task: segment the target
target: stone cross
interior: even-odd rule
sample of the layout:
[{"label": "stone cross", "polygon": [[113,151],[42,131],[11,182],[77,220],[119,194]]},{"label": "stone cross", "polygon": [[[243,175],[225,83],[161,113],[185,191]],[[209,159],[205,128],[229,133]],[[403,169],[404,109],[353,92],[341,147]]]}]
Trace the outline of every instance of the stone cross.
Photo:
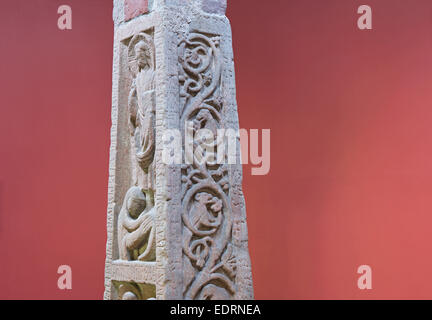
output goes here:
[{"label": "stone cross", "polygon": [[[251,268],[249,256],[245,206],[242,190],[242,168],[240,162],[240,145],[238,137],[234,138],[235,163],[198,160],[212,154],[197,152],[188,157],[186,148],[195,146],[195,142],[189,145],[185,137],[181,136],[178,151],[171,150],[168,154],[183,159],[179,162],[166,162],[167,146],[174,136],[167,138],[167,132],[191,133],[194,137],[200,129],[215,133],[223,129],[238,130],[238,124],[231,31],[229,21],[225,16],[226,0],[114,0],[113,16],[115,27],[113,71],[112,121],[107,224],[107,243],[104,299],[128,300],[171,299],[253,299]],[[218,148],[223,148],[221,142],[203,138],[199,142]]]}]

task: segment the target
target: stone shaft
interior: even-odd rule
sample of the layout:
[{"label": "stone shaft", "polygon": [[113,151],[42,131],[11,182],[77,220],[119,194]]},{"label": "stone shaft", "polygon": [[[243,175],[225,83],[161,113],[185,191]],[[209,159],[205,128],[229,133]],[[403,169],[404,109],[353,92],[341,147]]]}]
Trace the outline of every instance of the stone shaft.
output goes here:
[{"label": "stone shaft", "polygon": [[[231,30],[229,22],[225,16],[226,0],[114,0],[113,16],[115,28],[113,71],[112,121],[107,221],[107,243],[104,299],[127,300],[170,299],[253,299],[251,268],[249,256],[245,206],[242,189],[242,172],[239,139],[235,138],[237,164],[205,162],[201,163],[194,152],[191,161],[185,161],[187,144],[185,136],[180,137],[181,163],[170,164],[166,159],[167,132],[191,133],[196,138],[200,129],[216,134],[222,129],[238,131],[238,120],[235,85]],[[222,148],[220,143],[213,142],[214,149]]]}]

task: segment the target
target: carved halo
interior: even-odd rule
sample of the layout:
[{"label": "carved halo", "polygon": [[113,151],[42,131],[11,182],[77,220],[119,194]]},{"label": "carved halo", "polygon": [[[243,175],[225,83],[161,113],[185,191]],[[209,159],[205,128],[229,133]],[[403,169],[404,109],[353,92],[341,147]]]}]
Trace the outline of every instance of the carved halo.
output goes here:
[{"label": "carved halo", "polygon": [[130,283],[121,283],[118,289],[119,298],[122,300],[142,300],[142,296],[141,294],[138,286],[134,284]]},{"label": "carved halo", "polygon": [[154,69],[155,63],[154,46],[152,37],[144,32],[140,32],[140,33],[134,36],[131,40],[128,46],[128,62],[130,70],[135,77],[140,70],[138,65],[137,60],[135,49],[137,44],[143,41],[146,51],[146,57],[148,60],[147,62],[150,69]]}]

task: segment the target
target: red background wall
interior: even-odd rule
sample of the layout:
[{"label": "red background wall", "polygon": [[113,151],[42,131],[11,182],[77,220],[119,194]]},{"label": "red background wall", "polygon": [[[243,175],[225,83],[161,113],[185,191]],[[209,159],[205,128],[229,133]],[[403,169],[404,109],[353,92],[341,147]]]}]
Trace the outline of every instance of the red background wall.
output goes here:
[{"label": "red background wall", "polygon": [[[230,0],[228,12],[233,27],[240,119],[242,128],[270,128],[272,140],[271,171],[267,176],[250,176],[250,166],[245,166],[244,188],[247,204],[250,244],[256,299],[432,298],[432,232],[432,149],[432,2],[428,0],[325,0]],[[0,141],[0,299],[98,299],[102,298],[106,234],[105,225],[110,119],[112,40],[113,34],[111,1],[14,0],[0,2],[0,86],[1,90]],[[361,31],[356,28],[357,7],[366,3],[373,8],[373,31]],[[60,31],[57,27],[57,9],[60,4],[70,4],[73,10],[73,31]],[[73,290],[60,292],[57,287],[57,267],[63,264],[71,265],[73,272]],[[357,288],[357,266],[369,264],[373,271],[373,290],[363,292]]]}]

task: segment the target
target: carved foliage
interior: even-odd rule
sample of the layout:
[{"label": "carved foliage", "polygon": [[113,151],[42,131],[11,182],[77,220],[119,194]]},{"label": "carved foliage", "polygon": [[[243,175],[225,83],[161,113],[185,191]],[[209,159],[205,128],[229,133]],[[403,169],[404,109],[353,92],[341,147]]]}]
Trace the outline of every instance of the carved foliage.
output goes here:
[{"label": "carved foliage", "polygon": [[[235,252],[231,244],[232,224],[232,213],[229,195],[228,171],[226,165],[203,160],[209,159],[211,155],[194,152],[190,164],[182,166],[182,206],[183,240],[184,299],[231,299],[235,291],[236,263]],[[220,38],[216,36],[210,36],[199,33],[192,33],[179,44],[179,72],[181,107],[181,123],[183,128],[195,135],[200,128],[210,130],[215,136],[217,129],[222,127],[221,113],[223,106],[223,100],[221,94],[221,85],[222,59],[219,46]],[[206,144],[212,144],[216,154],[218,146],[213,140]],[[198,148],[203,141],[194,141],[194,148]]]}]

